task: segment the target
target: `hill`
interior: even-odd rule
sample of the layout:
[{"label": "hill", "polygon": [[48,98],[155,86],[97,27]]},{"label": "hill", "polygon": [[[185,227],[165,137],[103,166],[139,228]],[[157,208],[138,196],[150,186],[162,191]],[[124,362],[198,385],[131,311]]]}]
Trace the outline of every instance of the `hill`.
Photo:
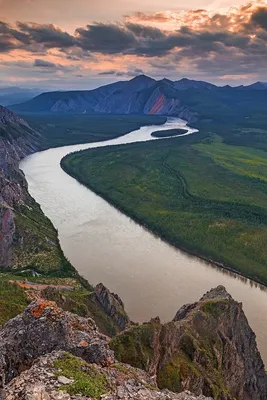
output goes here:
[{"label": "hill", "polygon": [[128,81],[121,81],[92,90],[84,91],[48,92],[40,95],[31,100],[11,107],[15,111],[21,113],[68,113],[79,113],[86,114],[91,113],[160,115],[184,118],[192,124],[200,120],[224,120],[228,118],[237,118],[236,116],[243,118],[249,117],[252,112],[266,113],[267,91],[266,83],[258,82],[249,86],[229,87],[231,86],[219,87],[207,82],[191,80],[184,78],[178,81],[164,79],[157,81],[144,75],[140,75]]}]

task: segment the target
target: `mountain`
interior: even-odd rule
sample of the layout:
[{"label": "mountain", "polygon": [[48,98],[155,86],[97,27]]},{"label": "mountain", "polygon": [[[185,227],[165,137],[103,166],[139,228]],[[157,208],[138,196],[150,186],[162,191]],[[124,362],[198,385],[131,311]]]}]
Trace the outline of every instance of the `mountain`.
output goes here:
[{"label": "mountain", "polygon": [[205,294],[198,302],[183,306],[176,314],[172,322],[161,324],[158,318],[152,320],[148,323],[138,326],[134,326],[112,339],[111,346],[115,353],[115,357],[121,362],[128,363],[135,367],[142,368],[152,376],[156,376],[158,385],[161,389],[166,388],[174,392],[188,390],[198,395],[202,394],[218,400],[265,400],[267,396],[267,376],[264,369],[264,365],[257,349],[255,335],[249,326],[240,303],[233,300],[222,285]]},{"label": "mountain", "polygon": [[[63,268],[65,264],[65,260],[60,249],[56,231],[51,223],[44,215],[39,206],[29,194],[27,188],[27,183],[23,174],[19,167],[19,163],[21,159],[39,149],[42,140],[39,134],[35,131],[20,117],[4,107],[0,106],[0,268],[11,269],[19,269],[22,267],[34,265],[36,269],[45,270],[50,268],[55,270]],[[50,258],[50,265],[47,267],[47,259]]]},{"label": "mountain", "polygon": [[6,106],[11,104],[15,104],[19,103],[24,102],[33,98],[42,93],[45,90],[39,89],[30,89],[22,88],[14,86],[15,87],[0,87],[0,104]]},{"label": "mountain", "polygon": [[156,319],[142,325],[137,324],[111,339],[100,333],[93,319],[81,317],[72,313],[63,311],[55,302],[40,298],[32,302],[23,313],[10,320],[0,331],[0,394],[7,400],[36,400],[40,399],[63,400],[93,399],[117,400],[121,399],[138,400],[267,400],[267,378],[262,361],[257,349],[254,334],[249,326],[240,304],[234,301],[224,288],[220,286],[205,294],[198,302],[182,307],[177,313],[173,321],[163,325]]},{"label": "mountain", "polygon": [[198,90],[213,90],[217,88],[217,86],[209,83],[208,82],[192,80],[185,78],[182,79],[174,82],[174,87],[179,90],[197,89]]},{"label": "mountain", "polygon": [[[265,106],[267,98],[267,86],[263,83],[259,82],[249,86],[232,87],[228,85],[221,87],[202,81],[191,80],[184,78],[178,81],[172,81],[166,78],[158,81],[144,75],[140,75],[128,81],[121,81],[92,90],[85,91],[48,92],[40,95],[31,100],[11,107],[15,112],[48,113],[97,113],[120,114],[145,114],[171,116],[183,118],[194,124],[198,119],[213,120],[219,113],[222,119],[235,118],[239,113],[243,119],[250,110],[265,112]],[[263,93],[259,98],[259,92]]]},{"label": "mountain", "polygon": [[94,112],[101,113],[124,114],[143,114],[166,115],[179,116],[184,117],[186,114],[192,122],[196,119],[194,111],[191,113],[179,100],[178,92],[175,88],[173,82],[167,80],[157,81],[144,75],[141,75],[129,81],[124,81],[118,82],[92,90],[88,91],[52,92],[42,94],[31,100],[21,104],[12,106],[12,110],[19,112],[39,112],[68,113],[72,112],[79,113],[90,113]]},{"label": "mountain", "polygon": [[255,83],[245,87],[245,89],[261,90],[266,90],[267,88],[267,83],[261,82],[257,82]]}]

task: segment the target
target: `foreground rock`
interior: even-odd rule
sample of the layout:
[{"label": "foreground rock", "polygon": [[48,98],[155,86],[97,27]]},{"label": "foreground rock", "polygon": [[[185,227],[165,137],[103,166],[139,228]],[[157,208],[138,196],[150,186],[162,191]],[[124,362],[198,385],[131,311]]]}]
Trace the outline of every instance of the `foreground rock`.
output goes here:
[{"label": "foreground rock", "polygon": [[4,400],[79,400],[94,399],[115,400],[123,399],[148,400],[202,400],[206,399],[223,400],[267,400],[267,379],[262,361],[256,345],[255,336],[248,324],[240,303],[233,300],[224,287],[220,286],[204,295],[198,302],[182,307],[177,313],[173,321],[163,325],[157,317],[146,324],[131,326],[111,340],[99,332],[92,318],[83,318],[62,310],[52,301],[37,300],[29,305],[23,314],[9,321],[0,332],[0,386]]},{"label": "foreground rock", "polygon": [[182,307],[177,313],[173,321],[164,325],[157,320],[153,320],[148,324],[134,327],[112,340],[112,345],[117,359],[156,374],[159,387],[168,389],[177,392],[184,390],[189,390],[197,394],[202,394],[223,400],[229,399],[250,400],[267,400],[267,380],[263,362],[257,348],[255,336],[249,325],[242,309],[242,305],[233,300],[224,287],[220,286],[203,296],[199,302]]},{"label": "foreground rock", "polygon": [[103,365],[107,365],[114,361],[113,352],[109,349],[107,336],[100,334],[93,320],[89,318],[83,318],[71,313],[63,311],[57,307],[57,303],[39,300],[28,307],[23,314],[16,317],[9,321],[0,332],[0,387],[9,382],[22,371],[30,367],[33,362],[40,356],[49,353],[54,350],[65,350],[91,363],[97,363]]},{"label": "foreground rock", "polygon": [[[53,352],[37,360],[30,370],[24,372],[7,386],[5,395],[7,400],[82,400],[101,397],[104,400],[132,399],[147,400],[210,400],[202,396],[196,397],[188,393],[175,394],[168,391],[160,391],[156,388],[155,383],[151,377],[143,371],[135,369],[123,364],[115,363],[108,368],[88,364],[80,359],[63,352]],[[80,395],[72,394],[77,388],[80,390]],[[67,376],[61,375],[65,373]]]}]

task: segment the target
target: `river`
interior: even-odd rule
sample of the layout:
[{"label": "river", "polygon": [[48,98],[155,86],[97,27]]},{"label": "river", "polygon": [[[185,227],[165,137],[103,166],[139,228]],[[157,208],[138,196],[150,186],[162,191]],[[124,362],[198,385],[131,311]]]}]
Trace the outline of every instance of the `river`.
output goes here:
[{"label": "river", "polygon": [[[186,128],[186,121],[174,119],[167,121],[165,125],[144,127],[119,138],[103,142],[69,146],[51,149],[30,155],[21,162],[20,167],[24,172],[29,185],[29,192],[41,206],[43,211],[51,220],[58,230],[60,243],[65,255],[80,273],[93,284],[101,282],[114,292],[119,294],[124,301],[126,310],[132,320],[140,322],[147,321],[152,317],[159,316],[163,322],[171,320],[179,307],[186,303],[195,301],[209,289],[220,284],[224,285],[235,299],[242,302],[250,324],[256,334],[259,349],[267,366],[267,293],[265,289],[254,283],[235,274],[227,272],[179,250],[162,241],[110,205],[104,200],[66,174],[60,167],[60,160],[69,153],[77,150],[149,140],[161,140],[150,136],[153,131],[163,129]],[[197,134],[197,131],[189,128],[188,134]]]}]

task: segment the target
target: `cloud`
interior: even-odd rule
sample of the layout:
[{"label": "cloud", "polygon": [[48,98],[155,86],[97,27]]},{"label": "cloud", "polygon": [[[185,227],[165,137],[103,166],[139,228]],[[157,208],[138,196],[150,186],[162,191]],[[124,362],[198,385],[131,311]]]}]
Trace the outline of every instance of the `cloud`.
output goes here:
[{"label": "cloud", "polygon": [[259,7],[257,11],[252,14],[250,22],[254,25],[255,25],[266,30],[267,30],[267,7]]},{"label": "cloud", "polygon": [[126,71],[121,71],[113,69],[114,70],[109,70],[103,71],[98,74],[100,76],[109,76],[111,75],[119,77],[133,77],[139,75],[144,74],[144,72],[142,69],[136,68],[135,69]]},{"label": "cloud", "polygon": [[57,68],[57,65],[56,64],[46,60],[39,59],[35,59],[33,64],[35,67],[48,68],[53,68],[53,69]]},{"label": "cloud", "polygon": [[0,52],[7,52],[16,49],[25,49],[34,52],[35,47],[39,51],[43,49],[60,48],[66,48],[76,46],[76,39],[68,33],[63,31],[51,24],[46,25],[46,24],[27,23],[17,22],[16,26],[14,27],[7,23],[0,20]]},{"label": "cloud", "polygon": [[129,49],[134,48],[137,44],[135,35],[128,29],[125,26],[117,24],[109,24],[99,23],[97,24],[89,25],[85,28],[81,28],[77,29],[75,33],[76,35],[78,46],[85,50],[89,50],[93,52],[98,52],[106,54],[111,54],[122,53]]},{"label": "cloud", "polygon": [[71,34],[52,24],[44,24],[17,22],[14,26],[4,21],[0,23],[0,51],[2,55],[10,56],[10,63],[19,52],[24,58],[30,57],[32,67],[37,73],[55,70],[59,75],[65,71],[76,71],[76,76],[81,71],[84,77],[91,75],[100,76],[128,77],[136,75],[145,69],[147,73],[158,75],[178,74],[182,73],[187,75],[211,77],[240,75],[263,76],[267,58],[267,7],[262,3],[251,3],[223,12],[213,12],[201,9],[175,12],[164,12],[149,14],[138,12],[128,16],[120,23],[91,23],[83,27],[79,27]]},{"label": "cloud", "polygon": [[63,47],[65,48],[74,46],[77,43],[74,37],[68,33],[63,31],[59,28],[55,27],[53,24],[39,24],[33,23],[31,24],[19,22],[18,21],[17,26],[21,32],[25,34],[28,42],[33,43],[39,43],[43,44],[46,48],[58,48]]},{"label": "cloud", "polygon": [[135,12],[134,14],[125,16],[125,19],[128,20],[132,21],[133,20],[141,22],[153,22],[160,23],[169,22],[170,18],[170,17],[163,12],[160,12],[152,14],[148,14],[141,12]]}]

